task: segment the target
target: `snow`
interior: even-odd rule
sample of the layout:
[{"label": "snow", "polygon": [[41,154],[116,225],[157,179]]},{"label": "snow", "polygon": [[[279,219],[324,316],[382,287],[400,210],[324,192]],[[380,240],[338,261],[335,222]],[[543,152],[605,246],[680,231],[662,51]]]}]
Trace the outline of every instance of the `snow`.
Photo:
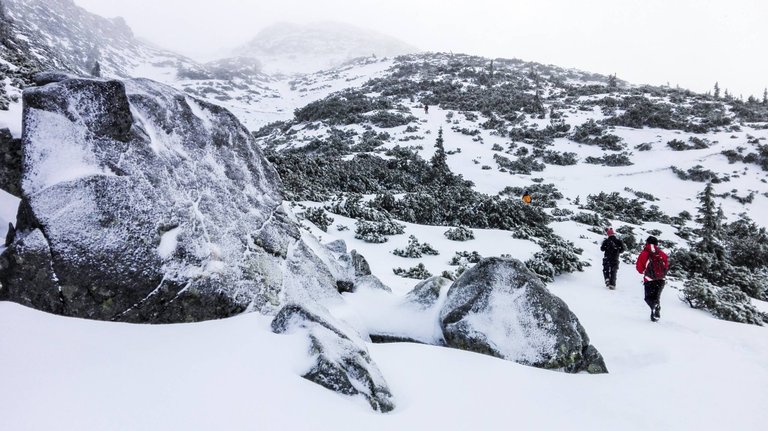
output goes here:
[{"label": "snow", "polygon": [[18,97],[19,101],[9,103],[8,110],[0,110],[0,129],[8,128],[13,136],[16,138],[21,138],[22,116],[22,105],[20,101],[21,93],[18,89],[6,84],[7,79],[0,82],[0,85],[4,85],[8,95],[14,97]]},{"label": "snow", "polygon": [[181,227],[176,227],[164,233],[161,237],[160,243],[157,250],[158,254],[161,258],[166,259],[172,256],[176,249],[178,244],[178,236],[180,232]]},{"label": "snow", "polygon": [[91,175],[115,175],[99,167],[92,151],[88,148],[84,127],[79,126],[60,114],[31,109],[25,128],[26,136],[30,137],[25,147],[25,159],[36,161],[30,165],[35,169],[26,171],[23,180],[23,188],[27,194],[35,193],[62,182],[71,181]]},{"label": "snow", "polygon": [[16,224],[16,216],[20,200],[20,199],[0,189],[0,255],[5,248],[5,238],[7,234],[9,223]]},{"label": "snow", "polygon": [[[192,324],[150,326],[88,321],[44,314],[10,303],[0,303],[0,379],[5,390],[0,391],[0,411],[7,429],[93,429],[252,429],[256,417],[260,429],[420,429],[425,427],[444,430],[487,429],[505,423],[520,429],[592,429],[761,430],[768,419],[766,384],[768,380],[768,334],[765,328],[719,321],[678,301],[673,287],[664,290],[662,320],[654,324],[647,319],[639,276],[622,263],[617,291],[608,291],[599,286],[599,268],[563,277],[551,287],[576,312],[608,364],[610,375],[572,375],[532,368],[478,354],[425,345],[406,344],[367,345],[372,357],[389,383],[398,407],[388,415],[375,414],[357,402],[324,389],[298,377],[307,367],[304,338],[270,333],[268,318],[252,313],[229,319]],[[597,258],[600,251],[588,250],[590,257]]]}]

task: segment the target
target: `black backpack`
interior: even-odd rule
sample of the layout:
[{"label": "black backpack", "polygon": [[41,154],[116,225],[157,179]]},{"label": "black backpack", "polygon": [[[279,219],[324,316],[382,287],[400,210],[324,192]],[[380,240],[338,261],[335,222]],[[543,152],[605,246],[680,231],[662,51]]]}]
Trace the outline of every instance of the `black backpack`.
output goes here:
[{"label": "black backpack", "polygon": [[605,248],[606,257],[613,258],[617,259],[624,248],[623,243],[618,238],[610,237],[605,240],[606,241]]},{"label": "black backpack", "polygon": [[664,279],[668,271],[668,266],[663,259],[660,252],[657,250],[649,253],[648,261],[645,272],[645,276],[652,280],[659,280]]}]

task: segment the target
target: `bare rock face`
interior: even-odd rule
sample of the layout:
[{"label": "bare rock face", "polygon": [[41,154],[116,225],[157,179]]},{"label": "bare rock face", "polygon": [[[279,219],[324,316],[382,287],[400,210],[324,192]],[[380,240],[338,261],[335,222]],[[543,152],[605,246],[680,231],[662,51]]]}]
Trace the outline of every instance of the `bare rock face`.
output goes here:
[{"label": "bare rock face", "polygon": [[21,159],[22,155],[21,146],[21,140],[13,138],[9,129],[0,129],[0,189],[18,197],[21,195]]},{"label": "bare rock face", "polygon": [[601,355],[590,343],[586,332],[574,314],[562,300],[550,293],[539,279],[520,261],[513,259],[487,258],[462,274],[449,289],[446,302],[440,313],[440,321],[447,346],[481,353],[537,367],[572,372],[606,373],[607,369]]},{"label": "bare rock face", "polygon": [[112,81],[77,78],[64,74],[47,74],[38,80],[47,84],[24,91],[22,198],[15,238],[0,260],[0,278],[6,298],[38,309],[80,317],[138,322],[181,322],[226,317],[247,309],[274,313],[287,298],[299,297],[332,299],[336,294],[334,275],[304,242],[298,228],[282,205],[281,181],[246,129],[228,111],[149,80]]}]

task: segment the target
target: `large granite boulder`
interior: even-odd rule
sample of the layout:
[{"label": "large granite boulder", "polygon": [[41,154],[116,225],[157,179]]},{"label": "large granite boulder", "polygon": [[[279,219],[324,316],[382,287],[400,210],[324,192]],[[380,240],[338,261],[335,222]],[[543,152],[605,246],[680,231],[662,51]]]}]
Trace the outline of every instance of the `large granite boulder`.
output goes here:
[{"label": "large granite boulder", "polygon": [[575,315],[561,299],[551,294],[537,277],[521,262],[515,259],[487,258],[465,272],[456,280],[447,293],[447,299],[440,313],[440,323],[447,346],[486,354],[536,367],[574,372],[606,373],[607,369],[600,354],[590,343],[587,334]]},{"label": "large granite boulder", "polygon": [[331,300],[337,297],[334,274],[306,241],[282,200],[280,179],[247,131],[232,114],[217,106],[190,97],[167,86],[143,79],[116,81],[75,78],[65,74],[46,74],[37,80],[47,84],[24,91],[22,198],[14,240],[0,258],[0,281],[3,297],[46,311],[81,317],[138,322],[181,322],[225,317],[247,310],[275,313],[284,302],[304,299]]},{"label": "large granite boulder", "polygon": [[362,339],[353,331],[341,329],[339,324],[326,312],[317,308],[312,309],[295,304],[289,304],[280,310],[271,323],[272,329],[275,333],[291,333],[301,331],[305,333],[308,339],[310,353],[314,362],[302,376],[307,379],[338,393],[350,396],[359,396],[366,400],[374,411],[388,412],[394,409],[393,397],[382,374],[370,357]]}]

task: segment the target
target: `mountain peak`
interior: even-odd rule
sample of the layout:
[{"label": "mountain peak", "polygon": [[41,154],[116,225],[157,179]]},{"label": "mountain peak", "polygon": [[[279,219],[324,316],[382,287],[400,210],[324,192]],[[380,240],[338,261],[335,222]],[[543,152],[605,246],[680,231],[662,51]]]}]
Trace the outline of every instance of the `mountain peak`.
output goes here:
[{"label": "mountain peak", "polygon": [[235,56],[256,58],[264,64],[265,71],[269,73],[308,73],[338,66],[352,58],[370,56],[385,57],[417,52],[418,49],[393,37],[345,23],[328,21],[301,24],[282,22],[271,25],[263,29],[248,43],[235,50]]}]

